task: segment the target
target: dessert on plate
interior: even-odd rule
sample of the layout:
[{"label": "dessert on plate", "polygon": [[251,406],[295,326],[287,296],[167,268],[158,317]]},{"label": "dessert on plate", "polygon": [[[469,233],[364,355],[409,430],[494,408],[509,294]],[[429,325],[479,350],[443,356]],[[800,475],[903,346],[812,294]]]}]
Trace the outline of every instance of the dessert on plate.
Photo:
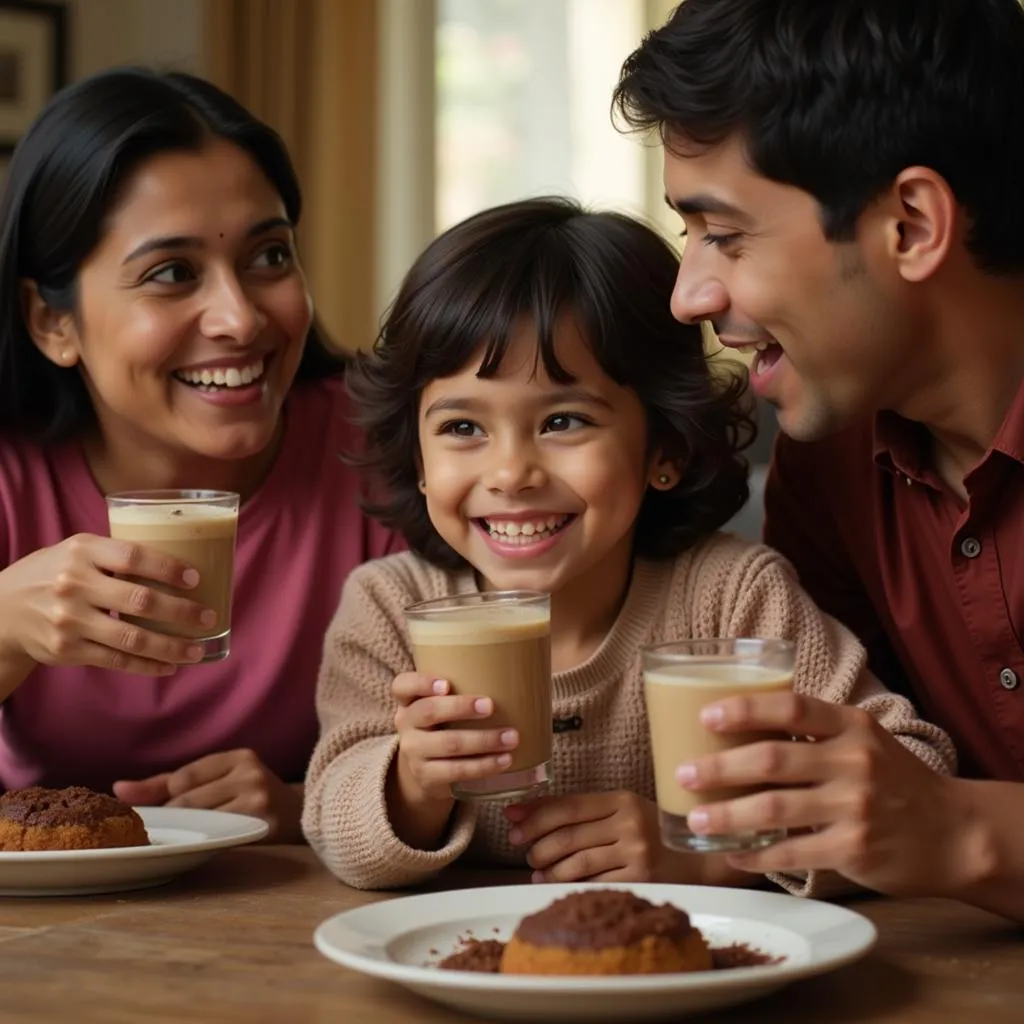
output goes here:
[{"label": "dessert on plate", "polygon": [[132,807],[114,797],[82,787],[51,789],[37,786],[7,792],[0,796],[0,851],[58,851],[147,846],[150,842],[143,820]]},{"label": "dessert on plate", "polygon": [[656,905],[628,891],[593,889],[568,894],[538,912],[523,918],[507,943],[501,959],[500,972],[510,974],[557,975],[623,975],[707,971],[713,968],[712,954],[703,937],[683,910],[668,904]]}]

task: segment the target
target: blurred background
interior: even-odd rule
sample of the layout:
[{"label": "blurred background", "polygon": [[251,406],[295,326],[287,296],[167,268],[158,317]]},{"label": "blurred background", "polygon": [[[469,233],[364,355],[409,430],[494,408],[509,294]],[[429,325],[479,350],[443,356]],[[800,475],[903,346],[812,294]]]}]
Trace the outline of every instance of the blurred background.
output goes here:
[{"label": "blurred background", "polygon": [[609,117],[610,94],[622,62],[647,29],[665,21],[673,0],[67,0],[63,3],[0,2],[0,159],[16,138],[16,124],[5,124],[5,104],[20,108],[21,121],[61,81],[72,81],[106,67],[125,63],[184,69],[212,78],[279,131],[293,153],[311,214],[301,228],[301,246],[318,307],[331,336],[344,348],[371,345],[380,316],[412,259],[437,231],[487,206],[528,195],[561,192],[600,206],[624,209],[665,224],[658,149],[616,132]]}]

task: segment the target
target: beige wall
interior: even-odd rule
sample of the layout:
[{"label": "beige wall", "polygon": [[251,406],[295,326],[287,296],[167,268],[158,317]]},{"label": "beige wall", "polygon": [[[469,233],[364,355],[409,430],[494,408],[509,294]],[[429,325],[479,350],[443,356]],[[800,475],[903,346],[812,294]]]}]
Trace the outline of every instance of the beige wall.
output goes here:
[{"label": "beige wall", "polygon": [[203,43],[203,0],[65,0],[69,13],[69,73],[74,80],[111,65],[129,63],[176,67],[201,73],[204,68]]}]

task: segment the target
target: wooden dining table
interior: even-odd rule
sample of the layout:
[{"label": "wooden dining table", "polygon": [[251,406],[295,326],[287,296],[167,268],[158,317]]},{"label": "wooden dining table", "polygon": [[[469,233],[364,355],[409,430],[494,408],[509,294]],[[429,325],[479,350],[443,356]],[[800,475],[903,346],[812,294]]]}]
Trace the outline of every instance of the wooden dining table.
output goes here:
[{"label": "wooden dining table", "polygon": [[[399,894],[355,891],[334,880],[305,846],[255,846],[225,851],[181,878],[157,888],[99,896],[52,898],[0,897],[0,1021],[51,1021],[63,1024],[190,1024],[194,1022],[312,1024],[462,1024],[479,1020],[421,999],[396,986],[344,969],[321,956],[312,944],[313,929],[330,915]],[[988,913],[948,901],[865,898],[849,904],[878,925],[879,943],[866,958],[825,975],[798,982],[765,999],[688,1021],[696,1022],[900,1022],[904,1024],[1009,1024],[1024,1021],[1024,932]],[[454,868],[429,885],[435,890],[526,881],[522,873]]]}]

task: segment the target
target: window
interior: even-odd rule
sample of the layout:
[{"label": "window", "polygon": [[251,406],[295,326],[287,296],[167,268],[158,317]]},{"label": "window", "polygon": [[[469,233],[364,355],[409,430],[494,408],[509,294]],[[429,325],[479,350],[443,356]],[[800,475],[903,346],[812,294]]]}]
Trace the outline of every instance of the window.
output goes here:
[{"label": "window", "polygon": [[436,32],[436,170],[435,227],[440,230],[484,208],[530,195],[567,194],[596,207],[617,209],[654,218],[661,204],[660,155],[634,137],[618,133],[610,118],[610,99],[623,60],[638,43],[646,27],[649,0],[438,0]]}]

